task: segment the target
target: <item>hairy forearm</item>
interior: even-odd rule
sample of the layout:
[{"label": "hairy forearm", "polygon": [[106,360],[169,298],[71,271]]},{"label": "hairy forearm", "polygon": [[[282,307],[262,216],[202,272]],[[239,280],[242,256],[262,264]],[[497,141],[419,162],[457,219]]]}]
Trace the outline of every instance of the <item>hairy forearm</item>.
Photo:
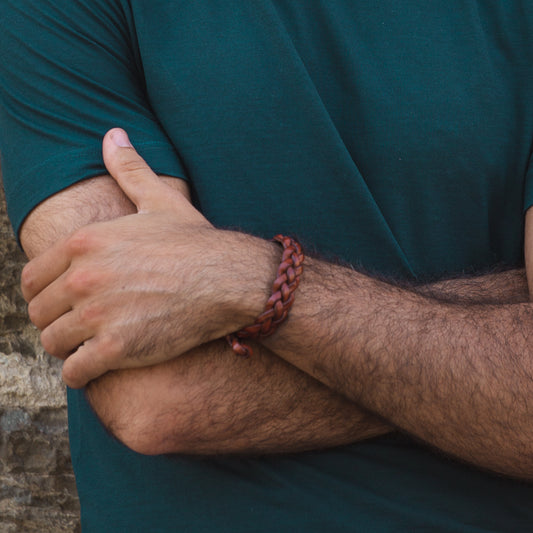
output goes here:
[{"label": "hairy forearm", "polygon": [[[509,272],[471,280],[452,280],[439,284],[424,288],[405,289],[376,280],[350,269],[310,260],[288,325],[265,343],[288,361],[408,433],[454,456],[484,468],[512,476],[533,479],[533,362],[530,333],[533,329],[533,308],[526,302],[527,288],[522,272]],[[516,287],[510,291],[498,292],[502,280]]]},{"label": "hairy forearm", "polygon": [[494,305],[524,303],[530,300],[525,269],[508,269],[498,268],[486,273],[445,279],[432,283],[420,285],[412,285],[406,289],[427,297],[444,302],[462,304],[496,304]]},{"label": "hairy forearm", "polygon": [[[88,391],[90,401],[103,423],[128,445],[144,453],[160,453],[285,452],[334,446],[387,433],[392,429],[382,421],[275,356],[267,350],[258,348],[258,356],[250,363],[238,360],[224,342],[216,342],[203,346],[181,357],[161,365],[133,370],[112,372],[90,384]],[[110,178],[103,177],[78,184],[40,205],[30,216],[22,229],[21,240],[30,259],[41,254],[57,240],[86,224],[115,218],[134,212],[134,207]],[[183,181],[168,178],[167,182],[173,186],[183,186]]]},{"label": "hairy forearm", "polygon": [[[291,452],[335,446],[381,435],[391,430],[391,426],[283,361],[259,345],[254,346],[254,356],[250,361],[236,357],[224,341],[215,341],[157,367],[110,374],[89,384],[88,391],[92,405],[117,437],[139,451],[150,453],[272,453]],[[422,292],[463,301],[522,301],[528,297],[524,271],[514,270],[462,280],[448,280],[417,288]],[[132,390],[144,390],[143,396],[131,397],[129,403],[116,401]],[[154,441],[154,434],[161,438]]]},{"label": "hairy forearm", "polygon": [[[120,379],[115,379],[112,374],[91,384],[88,389],[91,402],[116,435],[137,450],[152,453],[167,453],[175,451],[190,453],[253,453],[290,452],[334,446],[372,437],[389,432],[392,426],[367,412],[277,357],[261,346],[254,346],[254,356],[250,361],[236,357],[225,342],[217,341],[203,346],[153,369],[135,370],[120,374]],[[427,285],[412,287],[414,291],[440,300],[466,304],[523,302],[528,300],[526,277],[524,270],[510,270],[475,277],[445,280]],[[145,394],[137,405],[114,402],[113,398],[123,397],[128,389],[144,386]],[[163,383],[169,389],[162,392],[159,387]],[[309,354],[313,354],[314,346],[308,345]],[[131,425],[132,419],[138,422],[138,428]],[[161,439],[154,442],[153,435],[158,435]]]},{"label": "hairy forearm", "polygon": [[[163,373],[157,368],[126,373],[116,372],[105,377],[101,388],[97,382],[90,391],[92,401],[101,418],[128,443],[128,437],[141,452],[156,453],[163,451],[244,451],[297,450],[339,444],[388,431],[381,419],[373,419],[345,400],[279,361],[270,353],[264,351],[251,373],[240,360],[236,373],[228,372],[228,349],[214,343],[197,349],[165,366]],[[441,309],[447,308],[447,302],[454,294],[465,301],[488,300],[484,295],[491,291],[490,301],[522,300],[524,283],[522,275],[505,273],[468,281],[454,280],[415,290],[401,290],[341,267],[311,261],[297,305],[289,324],[278,337],[280,353],[290,362],[373,410],[409,432],[424,438],[401,418],[396,420],[357,390],[372,388],[372,379],[381,374],[381,360],[367,360],[377,368],[364,369],[355,377],[344,371],[343,364],[351,362],[356,368],[359,352],[371,345],[382,351],[381,344],[391,334],[391,361],[383,361],[391,367],[402,360],[403,350],[425,350],[413,338],[393,337],[395,322],[373,322],[374,316],[390,318],[384,311],[390,305],[401,319],[407,318],[409,327],[403,326],[403,333],[412,331],[424,339],[417,329],[416,316],[410,316],[408,304],[415,298],[419,302],[431,302]],[[81,216],[70,196],[68,204],[72,210],[61,210],[61,224],[54,226],[55,233],[82,225],[87,222],[111,217],[114,206]],[[53,210],[39,220],[39,208],[28,224],[37,222],[37,226],[22,236],[26,245],[36,233],[47,238],[52,232],[44,232],[45,224],[56,220]],[[132,206],[125,203],[114,212],[115,217],[130,211]],[[335,377],[354,383],[352,388],[340,388]],[[404,377],[401,373],[390,375],[385,373],[382,378],[393,382]],[[83,206],[99,201],[97,195],[82,198]],[[270,249],[257,257],[273,259],[277,252]],[[228,410],[227,406],[251,405],[247,411]],[[253,392],[258,389],[270,389],[278,392],[261,396]],[[418,368],[415,356],[412,362],[403,361],[402,366]],[[397,300],[386,300],[387,290],[395,293]],[[340,434],[332,434],[329,424],[332,420]],[[126,410],[122,405],[126,402],[139,408]],[[184,376],[196,376],[195,380],[179,382]],[[249,437],[255,427],[259,428],[256,438]],[[420,395],[417,387],[405,392]],[[313,409],[308,408],[309,397],[314,399]],[[293,407],[300,402],[305,406],[299,411]],[[69,212],[75,215],[69,226]],[[438,294],[430,298],[420,293]],[[190,427],[201,428],[195,434]],[[132,401],[135,393],[140,402]],[[368,340],[364,333],[374,335]],[[422,381],[418,385],[422,387],[428,385]],[[414,382],[416,377],[405,375]],[[127,382],[133,387],[122,387]]]},{"label": "hairy forearm", "polygon": [[[248,453],[277,453],[302,451],[336,446],[381,435],[390,431],[390,426],[262,348],[256,345],[253,361],[237,358],[224,341],[215,341],[160,365],[108,374],[90,383],[87,392],[92,405],[117,437],[139,452],[152,454],[177,452],[191,454]],[[136,394],[140,389],[144,394]]]}]

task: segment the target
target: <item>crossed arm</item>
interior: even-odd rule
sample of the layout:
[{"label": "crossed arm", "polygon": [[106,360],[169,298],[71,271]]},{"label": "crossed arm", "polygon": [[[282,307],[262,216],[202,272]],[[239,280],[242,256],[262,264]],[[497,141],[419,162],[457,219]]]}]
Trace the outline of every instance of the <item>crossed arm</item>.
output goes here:
[{"label": "crossed arm", "polygon": [[[283,362],[265,349],[253,361],[236,361],[218,340],[153,368],[129,370],[106,375],[88,388],[95,409],[129,445],[141,451],[286,451],[339,444],[385,432],[395,426],[448,453],[482,467],[513,476],[533,479],[532,363],[528,335],[533,322],[524,275],[519,272],[509,272],[467,280],[456,280],[418,290],[402,289],[373,279],[346,268],[310,259],[289,323],[264,344],[290,364]],[[265,242],[245,236],[223,234],[212,229],[217,238],[229,238],[236,247],[244,240],[253,257],[274,261],[274,250]],[[143,410],[142,401],[133,404],[141,415],[116,407],[117,398],[132,394],[123,383],[138,383],[149,407]],[[23,228],[23,241],[29,252],[40,253],[30,242],[38,227],[39,213],[37,209]],[[258,279],[250,280],[250,294],[272,277],[267,267]],[[148,433],[156,427],[163,450],[150,447]],[[24,274],[27,294],[37,274],[31,267]],[[33,318],[46,332],[47,321],[39,317],[39,306],[33,306]],[[95,237],[104,225],[82,232],[84,239]],[[80,257],[88,254],[79,251],[79,237],[67,241],[67,247],[76,244]],[[124,429],[129,420],[135,420],[134,431]],[[336,391],[353,401],[353,405],[330,391]],[[201,427],[194,437],[185,434],[191,429]],[[107,210],[104,218],[123,214]],[[531,221],[525,223],[527,236],[531,234]],[[166,429],[167,421],[174,422],[174,428]],[[366,409],[377,414],[378,419],[368,415]],[[264,300],[257,298],[258,311]]]},{"label": "crossed arm", "polygon": [[[217,453],[271,453],[292,452],[336,446],[380,435],[392,431],[390,426],[337,393],[278,358],[266,348],[256,346],[253,360],[237,359],[225,341],[219,340],[206,344],[179,357],[154,366],[113,371],[89,383],[87,392],[90,402],[102,421],[119,439],[136,451],[149,454],[168,453],[212,454]],[[109,220],[134,213],[136,209],[112,178],[104,176],[79,183],[52,197],[35,209],[26,220],[21,232],[21,241],[29,259],[39,256],[57,241],[87,224]],[[179,179],[162,177],[168,185],[188,196],[187,184]]]}]

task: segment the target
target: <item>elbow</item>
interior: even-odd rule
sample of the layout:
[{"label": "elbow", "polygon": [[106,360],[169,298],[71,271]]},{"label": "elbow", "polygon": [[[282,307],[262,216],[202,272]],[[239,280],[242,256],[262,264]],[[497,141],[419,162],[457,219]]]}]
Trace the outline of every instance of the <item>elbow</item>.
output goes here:
[{"label": "elbow", "polygon": [[112,425],[109,429],[113,436],[125,446],[134,452],[142,455],[153,456],[169,453],[179,453],[179,446],[170,447],[168,444],[168,436],[162,431],[153,427],[152,424],[145,424],[139,420],[130,420],[128,424]]},{"label": "elbow", "polygon": [[139,412],[131,415],[123,413],[112,418],[108,418],[104,420],[99,416],[100,420],[115,439],[134,452],[142,455],[153,456],[171,453],[186,453],[185,447],[180,445],[179,433],[176,427],[170,428],[163,423],[157,423],[159,417],[154,413],[147,413]]},{"label": "elbow", "polygon": [[162,411],[159,405],[147,400],[143,390],[138,394],[131,388],[127,396],[114,389],[112,379],[100,379],[87,385],[86,392],[87,399],[97,417],[110,434],[122,444],[134,452],[144,455],[159,455],[171,453],[185,453],[186,449],[181,443],[180,432],[181,422],[178,416],[170,416]]}]

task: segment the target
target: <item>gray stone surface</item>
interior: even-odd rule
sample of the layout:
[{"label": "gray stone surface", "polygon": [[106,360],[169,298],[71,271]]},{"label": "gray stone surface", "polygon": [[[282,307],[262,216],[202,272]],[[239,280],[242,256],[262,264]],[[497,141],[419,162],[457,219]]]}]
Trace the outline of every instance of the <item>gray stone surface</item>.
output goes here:
[{"label": "gray stone surface", "polygon": [[38,332],[27,319],[26,306],[19,289],[20,272],[25,260],[16,243],[6,215],[0,175],[0,533],[37,532],[46,533],[79,532],[79,507],[68,447],[67,420],[65,391],[60,379],[60,365],[45,354],[40,346]]}]

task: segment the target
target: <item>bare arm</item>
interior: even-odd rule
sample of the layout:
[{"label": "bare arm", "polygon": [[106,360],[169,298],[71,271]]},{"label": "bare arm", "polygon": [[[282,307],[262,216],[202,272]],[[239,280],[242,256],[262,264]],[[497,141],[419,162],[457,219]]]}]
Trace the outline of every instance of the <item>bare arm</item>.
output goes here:
[{"label": "bare arm", "polygon": [[[346,268],[310,259],[289,322],[267,342],[284,359],[409,433],[461,459],[498,472],[531,479],[533,475],[531,400],[533,387],[529,333],[533,319],[522,276],[515,273],[449,282],[424,289],[399,288]],[[45,328],[43,333],[53,353],[68,355],[70,350],[77,349],[66,361],[68,381],[78,387],[109,369],[153,364],[158,360],[171,359],[206,340],[215,332],[231,332],[238,320],[247,323],[262,310],[274,267],[279,261],[279,250],[270,243],[238,233],[216,230],[179,195],[173,195],[139,158],[133,149],[108,146],[107,168],[139,209],[139,214],[84,228],[55,247],[25,268],[23,288],[30,302],[30,315]],[[143,341],[144,331],[131,326],[134,314],[128,302],[136,302],[139,289],[159,305],[143,304],[143,317],[150,311],[151,325],[162,334],[152,338],[156,351],[139,353],[133,360],[124,346]],[[153,246],[162,223],[166,229],[164,245]],[[143,260],[151,263],[154,250],[161,250],[156,264],[145,270]],[[510,280],[518,303],[504,291]],[[500,299],[493,294],[499,285],[504,293]],[[153,290],[153,273],[157,274],[157,290]],[[119,301],[109,298],[110,293],[121,295]],[[525,234],[532,236],[529,218]],[[165,319],[158,316],[163,302]],[[131,261],[144,268],[130,269]],[[490,297],[475,297],[491,290]],[[74,324],[74,333],[64,324]],[[123,167],[120,162],[136,162]],[[88,324],[79,318],[89,316]]]},{"label": "bare arm", "polygon": [[[104,423],[119,438],[131,447],[145,453],[227,453],[242,452],[261,453],[294,451],[340,445],[390,432],[390,426],[275,356],[259,346],[255,347],[256,355],[252,361],[237,359],[224,342],[215,342],[158,366],[109,373],[89,385],[88,392],[91,403]],[[21,236],[24,247],[30,258],[40,254],[59,238],[86,224],[132,213],[135,209],[111,178],[103,177],[81,183],[55,196],[34,210],[23,227]],[[484,302],[518,302],[527,300],[526,278],[523,271],[509,271],[467,279],[449,280],[418,288],[419,292],[443,299]],[[183,181],[168,178],[167,182],[186,192]]]},{"label": "bare arm", "polygon": [[[287,452],[339,445],[384,434],[390,426],[343,399],[327,387],[323,387],[255,343],[253,359],[245,360],[236,357],[223,340],[215,342],[154,367],[109,373],[89,384],[88,389],[92,404],[111,430],[131,445],[149,453],[175,452],[198,453],[219,453],[250,452],[254,453]],[[524,270],[512,270],[468,279],[443,281],[418,289],[444,299],[467,302],[518,302],[527,300],[528,294]],[[134,444],[137,435],[142,437],[140,444]],[[138,422],[132,432],[131,420]]]},{"label": "bare arm", "polygon": [[[453,456],[487,469],[507,475],[533,480],[533,352],[532,348],[533,308],[530,303],[498,303],[490,298],[486,304],[453,298],[452,286],[462,280],[445,282],[445,299],[431,290],[407,290],[368,277],[349,269],[310,260],[288,325],[267,343],[288,361],[410,434]],[[533,217],[528,214],[525,239],[532,239]],[[527,272],[532,273],[532,257],[529,249],[526,254]],[[315,350],[309,352],[311,342]]]},{"label": "bare arm", "polygon": [[[362,410],[354,404],[275,356],[265,348],[257,348],[253,362],[238,361],[225,342],[215,341],[184,356],[156,366],[110,373],[90,383],[87,393],[92,405],[103,422],[120,439],[132,448],[145,453],[180,453],[285,452],[336,446],[380,435],[390,431],[390,426]],[[135,212],[135,208],[111,178],[103,177],[82,182],[54,196],[36,208],[26,220],[21,232],[22,244],[29,258],[37,257],[60,238],[89,223],[111,219]],[[165,182],[188,195],[187,186],[181,179],[167,178]]]}]

